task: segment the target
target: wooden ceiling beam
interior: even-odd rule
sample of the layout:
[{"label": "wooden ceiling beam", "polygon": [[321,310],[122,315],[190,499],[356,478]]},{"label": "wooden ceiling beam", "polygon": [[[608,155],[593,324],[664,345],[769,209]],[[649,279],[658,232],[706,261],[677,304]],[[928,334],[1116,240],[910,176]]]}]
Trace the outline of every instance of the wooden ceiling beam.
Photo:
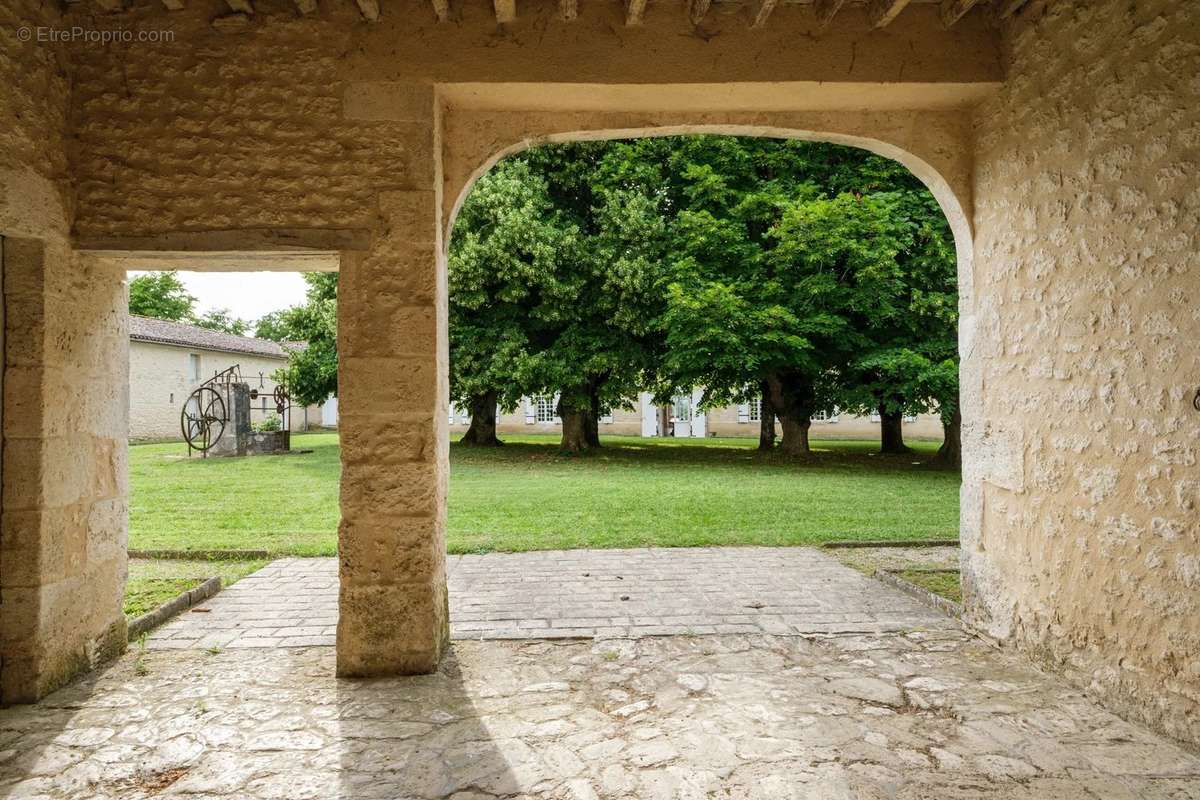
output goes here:
[{"label": "wooden ceiling beam", "polygon": [[759,28],[764,25],[775,8],[779,0],[750,0],[749,8],[750,16],[750,28]]},{"label": "wooden ceiling beam", "polygon": [[822,31],[828,28],[833,19],[844,4],[845,0],[817,0],[814,4],[814,11],[816,18],[818,31]]},{"label": "wooden ceiling beam", "polygon": [[889,24],[908,4],[910,0],[871,0],[868,7],[868,14],[873,27],[882,28]]},{"label": "wooden ceiling beam", "polygon": [[505,24],[513,22],[517,18],[516,0],[493,0],[494,8],[497,24]]},{"label": "wooden ceiling beam", "polygon": [[626,4],[625,8],[626,12],[625,18],[627,26],[637,26],[642,24],[644,16],[647,0],[625,0]]},{"label": "wooden ceiling beam", "polygon": [[940,7],[940,15],[943,26],[949,28],[954,25],[957,21],[977,4],[978,0],[942,0]]}]

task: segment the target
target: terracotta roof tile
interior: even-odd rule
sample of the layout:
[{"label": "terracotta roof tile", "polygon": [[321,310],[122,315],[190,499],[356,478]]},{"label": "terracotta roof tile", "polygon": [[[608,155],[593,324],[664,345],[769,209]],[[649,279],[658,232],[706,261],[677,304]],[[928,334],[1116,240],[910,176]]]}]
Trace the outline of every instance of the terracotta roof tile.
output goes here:
[{"label": "terracotta roof tile", "polygon": [[302,348],[304,343],[288,342],[283,345],[272,341],[230,334],[183,323],[130,314],[130,340],[177,345],[200,349],[243,353],[285,359],[288,351]]}]

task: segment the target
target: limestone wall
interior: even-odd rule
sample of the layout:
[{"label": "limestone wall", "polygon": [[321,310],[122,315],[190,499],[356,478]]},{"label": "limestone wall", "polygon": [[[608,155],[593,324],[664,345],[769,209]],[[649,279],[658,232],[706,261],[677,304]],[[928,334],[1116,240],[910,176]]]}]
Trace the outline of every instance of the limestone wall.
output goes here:
[{"label": "limestone wall", "polygon": [[[85,48],[75,53],[73,110],[77,121],[71,159],[81,203],[75,230],[82,239],[180,231],[249,230],[284,227],[380,229],[379,194],[429,184],[434,170],[428,128],[413,117],[430,85],[457,85],[453,105],[466,108],[503,97],[508,107],[605,102],[622,103],[583,83],[643,85],[649,80],[674,85],[668,93],[689,107],[794,108],[850,109],[932,107],[944,110],[994,84],[1002,76],[995,33],[974,15],[945,32],[933,7],[912,7],[884,31],[874,31],[859,8],[846,8],[837,28],[797,49],[793,44],[814,24],[810,10],[782,5],[766,30],[750,30],[742,16],[713,13],[711,39],[701,39],[674,9],[652,9],[643,28],[624,30],[619,2],[587,5],[570,25],[555,19],[555,4],[530,4],[517,22],[498,32],[488,4],[465,4],[454,23],[440,25],[405,6],[390,5],[376,24],[364,24],[353,3],[327,4],[314,16],[298,19],[292,6],[263,7],[241,33],[215,29],[212,5],[189,4],[183,12],[169,13],[158,3],[145,3],[119,15],[120,25],[133,30],[170,29],[175,41]],[[688,92],[681,84],[776,81],[715,96],[712,89]],[[926,127],[901,114],[890,129],[920,139]],[[104,26],[116,18],[88,18],[86,5],[73,5],[69,21]],[[661,99],[651,96],[628,101],[662,109]],[[538,81],[557,81],[561,92],[548,92]]]},{"label": "limestone wall", "polygon": [[[161,246],[160,235],[218,234],[224,251],[250,247],[264,231],[343,229],[363,233],[342,259],[339,304],[341,484],[339,671],[347,676],[430,670],[447,639],[444,543],[447,458],[445,231],[455,201],[473,174],[503,150],[548,134],[678,125],[753,126],[871,139],[881,152],[903,155],[914,149],[913,163],[938,183],[963,233],[969,193],[963,103],[991,89],[1001,75],[995,36],[977,16],[946,32],[932,7],[913,8],[885,32],[873,30],[860,7],[847,11],[844,25],[795,49],[795,39],[814,24],[810,8],[781,7],[771,27],[754,32],[740,16],[714,15],[712,39],[699,38],[679,14],[652,11],[643,29],[623,30],[619,4],[585,4],[571,25],[554,19],[554,5],[532,6],[517,22],[498,31],[488,5],[469,5],[447,26],[390,8],[376,25],[364,24],[353,4],[330,4],[308,19],[266,5],[238,33],[213,24],[212,7],[192,3],[177,14],[149,2],[120,15],[127,29],[171,28],[175,42],[86,49],[74,69],[72,164],[81,203],[74,227],[78,243],[130,249]],[[605,116],[571,115],[560,110],[607,96],[582,82],[626,86],[612,103],[637,107]],[[722,93],[680,86],[764,80],[769,82]],[[669,84],[647,97],[630,90],[649,78]],[[558,92],[545,91],[540,81],[560,81]]]},{"label": "limestone wall", "polygon": [[121,377],[125,368],[124,294],[121,276],[71,252],[68,238],[74,209],[64,144],[68,133],[69,53],[62,47],[18,39],[20,27],[59,24],[53,5],[20,0],[0,6],[0,235],[3,239],[4,383],[3,390],[3,487],[0,527],[0,703],[27,701],[46,694],[78,671],[125,647],[125,624],[120,605],[125,573],[126,494],[125,417],[127,401]]},{"label": "limestone wall", "polygon": [[[1180,738],[1200,742],[1200,416],[1191,403],[1200,381],[1200,171],[1200,5],[1188,2],[1103,0],[1092,3],[1051,3],[1021,18],[1010,32],[1011,68],[1004,90],[977,111],[975,253],[978,373],[964,374],[964,389],[982,408],[982,417],[968,420],[963,453],[982,452],[983,458],[965,459],[963,541],[972,617],[999,638],[1013,639],[1054,665],[1064,666],[1103,701]],[[981,486],[982,503],[966,502],[973,486]]]}]

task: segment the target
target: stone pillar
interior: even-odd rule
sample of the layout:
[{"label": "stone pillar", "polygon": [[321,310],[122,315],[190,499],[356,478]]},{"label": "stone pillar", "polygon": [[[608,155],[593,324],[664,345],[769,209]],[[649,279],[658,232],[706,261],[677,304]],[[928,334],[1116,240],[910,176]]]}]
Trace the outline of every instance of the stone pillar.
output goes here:
[{"label": "stone pillar", "polygon": [[[414,89],[396,106],[398,127],[424,157],[409,164],[408,182],[420,188],[382,193],[380,198],[381,230],[370,252],[343,255],[339,284],[339,427],[341,442],[340,605],[337,638],[337,674],[355,676],[424,673],[436,669],[449,637],[445,570],[445,502],[448,471],[446,289],[439,230],[440,190],[438,123],[432,90]],[[389,115],[375,105],[374,118]],[[425,104],[413,101],[424,91]]]},{"label": "stone pillar", "polygon": [[3,504],[0,529],[0,703],[34,702],[78,673],[121,651],[127,641],[122,599],[126,571],[127,485],[128,345],[123,272],[71,253],[62,242],[7,238],[4,251],[5,372],[3,430]]}]

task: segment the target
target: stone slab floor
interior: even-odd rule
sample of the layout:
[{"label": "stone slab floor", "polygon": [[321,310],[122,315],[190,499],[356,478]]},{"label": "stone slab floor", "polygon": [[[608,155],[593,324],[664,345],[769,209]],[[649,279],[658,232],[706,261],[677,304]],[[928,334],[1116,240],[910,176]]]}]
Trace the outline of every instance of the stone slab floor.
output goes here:
[{"label": "stone slab floor", "polygon": [[737,634],[626,639],[456,642],[437,675],[355,681],[335,679],[332,647],[130,652],[114,664],[31,706],[0,711],[0,796],[11,798],[239,798],[400,800],[404,798],[797,798],[834,800],[994,798],[998,800],[1183,800],[1200,797],[1200,759],[1141,728],[1122,721],[1029,664],[955,630],[803,636]]},{"label": "stone slab floor", "polygon": [[[459,639],[556,638],[735,633],[793,634],[891,631],[952,626],[945,617],[812,548],[711,548],[548,551],[524,553],[450,556],[447,563],[452,637]],[[334,644],[337,615],[337,559],[280,559],[154,632],[147,644],[153,649],[297,647]]]}]

